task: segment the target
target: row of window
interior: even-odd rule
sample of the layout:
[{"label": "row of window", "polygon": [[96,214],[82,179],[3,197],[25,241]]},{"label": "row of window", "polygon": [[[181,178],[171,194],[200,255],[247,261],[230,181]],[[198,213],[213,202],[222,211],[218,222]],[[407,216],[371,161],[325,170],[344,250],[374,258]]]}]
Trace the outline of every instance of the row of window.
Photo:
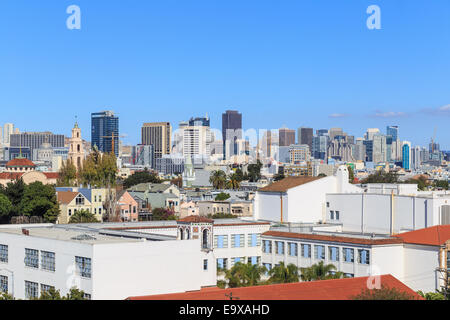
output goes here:
[{"label": "row of window", "polygon": [[[25,281],[25,298],[29,300],[30,299],[35,299],[39,297],[39,284],[35,282],[27,281]],[[40,284],[40,294],[42,294],[51,290],[52,289],[54,290],[55,288],[56,287],[44,284]],[[85,293],[84,298],[88,299],[92,299],[90,294],[86,294]]]},{"label": "row of window", "polygon": [[[231,234],[231,248],[236,248],[245,247],[245,234]],[[214,248],[229,248],[229,239],[228,235],[215,235],[214,238]],[[256,247],[261,246],[261,238],[260,234],[247,234],[247,247]]]},{"label": "row of window", "polygon": [[330,220],[340,220],[340,211],[338,211],[330,210]]},{"label": "row of window", "polygon": [[[68,216],[72,216],[72,209],[68,209]],[[102,208],[98,208],[98,214],[102,214]],[[94,208],[94,214],[97,214],[97,208]],[[74,209],[73,214],[77,213],[78,209]],[[90,211],[92,210],[88,209],[86,209]]]},{"label": "row of window", "polygon": [[217,261],[217,268],[223,269],[227,269],[233,267],[237,262],[244,263],[244,264],[249,263],[253,265],[257,265],[261,264],[261,257],[259,256],[254,256],[250,257],[234,257],[230,259],[230,263],[231,263],[229,266],[229,262],[228,258],[218,258]]},{"label": "row of window", "polygon": [[[342,248],[342,252],[339,247],[328,246],[328,260],[337,262],[341,260],[340,254],[342,253],[342,261],[347,262],[354,262],[355,249],[351,248]],[[275,241],[275,254],[281,255],[285,255],[285,247],[287,244],[287,255],[297,257],[299,252],[298,243],[288,242],[286,244],[282,241]],[[361,264],[370,264],[370,257],[369,250],[363,249],[357,249],[357,261]],[[314,258],[318,260],[325,260],[326,254],[326,247],[323,245],[314,245]],[[301,244],[301,257],[306,258],[311,258],[312,245],[308,244]],[[263,253],[272,253],[273,249],[271,240],[263,240]]]}]

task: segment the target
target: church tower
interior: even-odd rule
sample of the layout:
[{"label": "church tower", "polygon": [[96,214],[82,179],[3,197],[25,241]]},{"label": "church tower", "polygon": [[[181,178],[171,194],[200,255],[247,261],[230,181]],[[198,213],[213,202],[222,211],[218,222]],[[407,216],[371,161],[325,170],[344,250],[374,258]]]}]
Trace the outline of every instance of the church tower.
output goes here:
[{"label": "church tower", "polygon": [[77,169],[81,168],[85,155],[81,135],[81,130],[79,127],[77,122],[75,122],[75,126],[72,130],[72,135],[69,141],[70,146],[69,147],[68,159],[70,159]]}]

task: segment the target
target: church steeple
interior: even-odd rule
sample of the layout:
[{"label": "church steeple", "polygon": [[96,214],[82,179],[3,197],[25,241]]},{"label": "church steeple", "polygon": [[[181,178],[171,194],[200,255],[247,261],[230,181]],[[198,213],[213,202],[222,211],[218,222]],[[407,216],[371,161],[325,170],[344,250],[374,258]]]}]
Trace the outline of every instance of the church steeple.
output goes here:
[{"label": "church steeple", "polygon": [[83,142],[81,136],[81,129],[80,129],[78,124],[77,117],[74,118],[76,118],[74,126],[72,130],[72,134],[70,140],[69,158],[78,170],[82,165],[82,161],[84,160],[85,152],[84,154]]}]

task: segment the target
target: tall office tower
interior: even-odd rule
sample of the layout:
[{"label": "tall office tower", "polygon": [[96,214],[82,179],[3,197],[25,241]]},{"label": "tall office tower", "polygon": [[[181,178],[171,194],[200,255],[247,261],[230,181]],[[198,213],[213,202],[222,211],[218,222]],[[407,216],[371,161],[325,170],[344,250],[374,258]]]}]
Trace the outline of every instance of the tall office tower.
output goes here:
[{"label": "tall office tower", "polygon": [[373,140],[368,140],[364,139],[363,142],[363,144],[365,148],[365,158],[364,160],[368,162],[373,162]]},{"label": "tall office tower", "polygon": [[312,150],[312,146],[313,130],[312,128],[311,128],[302,127],[298,128],[298,144],[304,144],[309,146],[310,150]]},{"label": "tall office tower", "polygon": [[404,169],[406,170],[410,170],[411,166],[411,143],[407,141],[405,141],[403,142],[402,151],[402,164]]},{"label": "tall office tower", "polygon": [[309,161],[310,159],[310,150],[308,145],[300,145],[296,144],[298,145],[292,145],[289,147],[290,163],[293,164],[298,164]]},{"label": "tall office tower", "polygon": [[329,142],[329,137],[326,135],[319,135],[315,137],[313,137],[313,144],[312,153],[311,155],[316,159],[326,160],[327,158],[327,150]]},{"label": "tall office tower", "polygon": [[329,134],[330,140],[332,140],[336,137],[334,136],[340,136],[344,135],[342,128],[332,128],[329,130]]},{"label": "tall office tower", "polygon": [[35,151],[41,147],[44,143],[48,143],[53,148],[63,148],[65,145],[65,136],[61,134],[54,134],[50,132],[24,132],[26,133],[12,134],[10,136],[10,144],[11,148],[22,148],[27,147],[30,149],[31,157],[33,161],[37,160],[37,155]]},{"label": "tall office tower", "polygon": [[402,143],[397,137],[397,140],[392,140],[391,151],[391,160],[395,162],[398,161],[400,161],[402,158]]},{"label": "tall office tower", "polygon": [[10,137],[13,133],[14,135],[14,125],[10,123],[5,123],[3,127],[3,141],[5,145],[9,145],[10,143]]},{"label": "tall office tower", "polygon": [[327,152],[328,156],[328,157],[341,161],[349,162],[353,162],[354,158],[352,154],[352,145],[348,143],[347,144],[346,137],[344,136],[336,136],[335,139],[331,140],[328,146]]},{"label": "tall office tower", "polygon": [[421,157],[422,148],[419,146],[417,146],[411,149],[411,169],[414,170],[418,170],[420,167],[422,163],[422,155]]},{"label": "tall office tower", "polygon": [[132,162],[133,164],[143,166],[149,169],[153,169],[156,167],[154,155],[154,149],[153,145],[138,145],[132,147],[131,156],[132,154]]},{"label": "tall office tower", "polygon": [[91,141],[92,147],[96,146],[98,150],[104,153],[109,153],[114,152],[117,158],[119,154],[119,118],[115,116],[113,111],[104,111],[100,112],[91,114]]},{"label": "tall office tower", "polygon": [[316,135],[319,136],[328,136],[329,134],[329,130],[327,129],[320,129],[316,130]]},{"label": "tall office tower", "polygon": [[243,135],[242,130],[242,114],[237,111],[233,110],[228,110],[222,114],[222,136],[224,148],[224,160],[226,160],[232,156],[238,154],[238,149],[237,140],[241,140]]},{"label": "tall office tower", "polygon": [[286,128],[283,128],[279,129],[279,145],[280,147],[289,146],[292,144],[295,144],[295,130],[290,129]]},{"label": "tall office tower", "polygon": [[279,138],[277,132],[273,132],[270,130],[266,130],[263,134],[260,144],[260,148],[263,154],[263,157],[267,159],[274,158],[275,158],[278,153],[279,142]]},{"label": "tall office tower", "polygon": [[368,140],[373,140],[373,138],[375,135],[379,135],[380,134],[380,130],[377,128],[370,128],[368,129],[367,130],[367,131],[365,135],[365,139]]},{"label": "tall office tower", "polygon": [[396,141],[398,138],[399,127],[397,126],[387,126],[386,129],[386,135],[392,137],[392,141]]},{"label": "tall office tower", "polygon": [[72,133],[71,137],[69,141],[69,148],[68,157],[72,162],[75,166],[78,169],[82,167],[82,161],[84,160],[85,156],[83,145],[82,137],[81,134],[81,130],[79,127],[77,122],[76,122],[73,129],[72,128]]},{"label": "tall office tower", "polygon": [[208,117],[203,118],[193,118],[188,122],[180,122],[177,132],[177,144],[176,148],[177,152],[182,153],[186,157],[198,159],[198,161],[209,160],[211,152],[211,144],[214,140],[214,136],[210,129],[210,121]]},{"label": "tall office tower", "polygon": [[377,134],[376,136],[375,134],[371,140],[373,140],[373,150],[372,161],[376,163],[385,162],[387,161],[387,152],[386,137],[385,135]]},{"label": "tall office tower", "polygon": [[361,138],[357,138],[356,143],[351,147],[353,148],[352,151],[353,156],[356,161],[364,161],[366,160],[365,156],[366,152],[366,148],[364,144],[364,140]]},{"label": "tall office tower", "polygon": [[172,128],[169,122],[156,122],[154,123],[144,123],[141,132],[141,141],[143,145],[153,145],[154,149],[155,159],[160,158],[164,155],[167,155],[171,153],[171,142]]}]

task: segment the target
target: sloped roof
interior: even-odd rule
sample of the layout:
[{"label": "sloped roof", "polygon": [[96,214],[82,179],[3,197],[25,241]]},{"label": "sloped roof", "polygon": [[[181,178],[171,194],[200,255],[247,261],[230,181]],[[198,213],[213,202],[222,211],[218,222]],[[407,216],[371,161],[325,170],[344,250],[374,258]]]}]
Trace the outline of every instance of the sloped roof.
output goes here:
[{"label": "sloped roof", "polygon": [[[361,277],[359,278],[352,278],[293,283],[285,284],[266,285],[250,287],[233,288],[233,289],[206,288],[199,291],[171,294],[135,297],[128,298],[128,300],[229,300],[229,295],[244,300],[350,300],[367,288],[367,282],[370,277]],[[390,274],[380,276],[381,285],[401,291],[409,294],[418,300],[424,300],[421,296],[394,277]]]},{"label": "sloped roof", "polygon": [[23,176],[24,172],[4,172],[0,173],[0,179],[3,180],[14,180],[18,179]]},{"label": "sloped roof", "polygon": [[258,190],[258,191],[265,192],[285,192],[289,189],[321,179],[322,177],[298,177],[290,176],[278,181],[271,184]]},{"label": "sloped roof", "polygon": [[9,161],[6,165],[6,167],[36,167],[36,166],[31,160],[24,158],[16,158],[14,159]]},{"label": "sloped roof", "polygon": [[60,203],[65,204],[69,204],[79,193],[80,192],[64,191],[62,192],[57,192],[57,198]]},{"label": "sloped roof", "polygon": [[446,241],[450,239],[450,225],[438,225],[440,226],[435,226],[404,233],[395,235],[397,237],[401,239],[406,243],[415,244],[438,246],[445,244]]}]

